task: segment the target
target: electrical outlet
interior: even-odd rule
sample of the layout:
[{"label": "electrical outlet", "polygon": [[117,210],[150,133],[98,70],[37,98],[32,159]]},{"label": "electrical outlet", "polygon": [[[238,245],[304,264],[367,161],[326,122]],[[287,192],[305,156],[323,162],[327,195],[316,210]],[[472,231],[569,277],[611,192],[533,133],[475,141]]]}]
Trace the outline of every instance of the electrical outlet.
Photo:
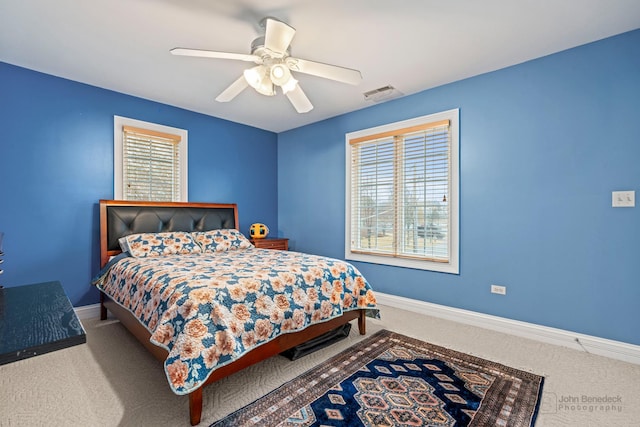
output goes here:
[{"label": "electrical outlet", "polygon": [[491,285],[491,293],[503,295],[506,295],[506,287],[504,286],[495,285]]}]

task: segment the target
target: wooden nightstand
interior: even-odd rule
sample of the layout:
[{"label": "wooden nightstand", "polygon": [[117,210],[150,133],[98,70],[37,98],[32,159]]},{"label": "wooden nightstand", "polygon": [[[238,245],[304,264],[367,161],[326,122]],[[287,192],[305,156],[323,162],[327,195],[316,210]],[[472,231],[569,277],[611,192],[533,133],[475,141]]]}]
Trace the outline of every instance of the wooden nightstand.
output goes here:
[{"label": "wooden nightstand", "polygon": [[251,243],[257,248],[269,249],[284,250],[288,250],[288,238],[266,238],[262,239],[250,239]]}]

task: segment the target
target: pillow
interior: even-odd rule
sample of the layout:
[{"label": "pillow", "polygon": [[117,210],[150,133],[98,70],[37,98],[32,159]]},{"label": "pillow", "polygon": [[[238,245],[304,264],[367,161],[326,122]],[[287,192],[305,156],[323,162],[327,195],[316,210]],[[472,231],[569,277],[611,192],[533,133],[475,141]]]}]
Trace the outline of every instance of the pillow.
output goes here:
[{"label": "pillow", "polygon": [[201,248],[194,241],[192,236],[187,232],[163,232],[161,233],[149,233],[133,234],[120,239],[121,248],[123,252],[129,252],[132,257],[147,257],[167,255],[182,254],[201,253]]},{"label": "pillow", "polygon": [[235,229],[219,229],[202,232],[192,232],[195,241],[201,246],[203,252],[222,252],[231,250],[246,249],[253,246],[247,238],[242,233]]}]

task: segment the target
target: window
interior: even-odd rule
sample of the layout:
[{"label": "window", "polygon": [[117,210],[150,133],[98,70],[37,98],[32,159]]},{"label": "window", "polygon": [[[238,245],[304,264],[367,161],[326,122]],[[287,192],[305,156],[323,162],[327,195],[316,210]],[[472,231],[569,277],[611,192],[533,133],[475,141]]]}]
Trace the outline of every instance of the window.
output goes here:
[{"label": "window", "polygon": [[458,144],[459,113],[457,109],[346,134],[346,234],[345,255],[346,259],[459,274],[458,234]]},{"label": "window", "polygon": [[123,200],[178,201],[187,201],[187,131],[137,120],[114,116],[114,199]]}]

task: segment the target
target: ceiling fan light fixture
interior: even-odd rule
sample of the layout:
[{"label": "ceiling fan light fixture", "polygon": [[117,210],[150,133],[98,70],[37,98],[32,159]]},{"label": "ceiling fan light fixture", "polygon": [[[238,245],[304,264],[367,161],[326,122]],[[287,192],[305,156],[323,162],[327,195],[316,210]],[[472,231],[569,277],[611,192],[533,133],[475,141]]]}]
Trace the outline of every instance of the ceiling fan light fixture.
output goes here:
[{"label": "ceiling fan light fixture", "polygon": [[279,86],[283,86],[287,84],[292,78],[291,73],[286,65],[279,63],[281,64],[276,64],[271,67],[270,73],[271,79],[273,83]]},{"label": "ceiling fan light fixture", "polygon": [[255,67],[248,69],[244,71],[244,77],[248,84],[261,94],[268,96],[272,96],[275,95],[275,91],[273,87],[273,84],[269,78],[267,69],[264,65],[260,65]]},{"label": "ceiling fan light fixture", "polygon": [[263,66],[257,66],[252,68],[244,70],[243,74],[248,84],[255,89],[258,88],[264,76],[263,69],[262,71]]},{"label": "ceiling fan light fixture", "polygon": [[285,84],[281,85],[282,90],[284,94],[286,94],[296,88],[298,84],[298,82],[295,78],[291,77]]},{"label": "ceiling fan light fixture", "polygon": [[272,65],[270,71],[271,80],[275,85],[280,86],[284,94],[285,94],[295,89],[298,83],[298,81],[292,76],[290,71],[288,67],[283,63],[277,63],[279,64]]}]

